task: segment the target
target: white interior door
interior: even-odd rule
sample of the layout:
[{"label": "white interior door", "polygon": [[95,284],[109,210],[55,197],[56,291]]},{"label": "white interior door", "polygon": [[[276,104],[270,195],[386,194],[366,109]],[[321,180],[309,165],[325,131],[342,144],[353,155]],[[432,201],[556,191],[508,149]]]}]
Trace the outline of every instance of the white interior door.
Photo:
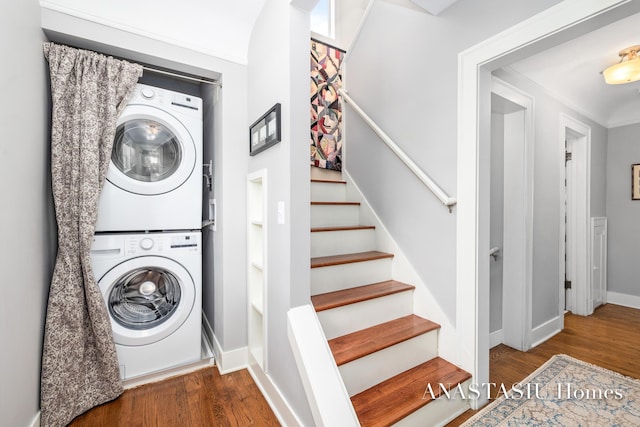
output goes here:
[{"label": "white interior door", "polygon": [[591,225],[591,240],[592,256],[591,271],[592,275],[591,280],[591,286],[592,310],[606,302],[606,275],[607,253],[607,219],[602,216],[597,218],[592,218]]},{"label": "white interior door", "polygon": [[[502,299],[502,343],[524,352],[531,347],[532,244],[533,180],[532,118],[533,101],[529,96],[495,77],[492,84],[492,110],[502,113],[503,127],[503,164],[494,166],[503,168],[502,188],[491,188],[492,200],[495,193],[501,193],[502,201],[502,246],[499,253],[502,263]],[[501,267],[491,258],[486,261],[492,263],[492,269]],[[492,294],[490,301],[496,301]],[[492,221],[491,226],[498,226]]]},{"label": "white interior door", "polygon": [[573,167],[574,162],[572,158],[573,139],[565,138],[565,214],[564,218],[565,224],[564,246],[565,250],[564,259],[564,276],[565,298],[564,310],[572,311],[573,307],[573,299],[572,295],[573,267],[572,269],[573,258],[572,254],[573,250],[572,246],[573,238],[573,223],[574,215],[570,213],[575,206],[572,199],[573,187],[575,181]]},{"label": "white interior door", "polygon": [[[569,116],[562,114],[560,118],[561,126],[561,132],[559,144],[565,157],[565,140],[567,149],[571,154],[571,161],[565,162],[565,168],[566,184],[563,183],[562,196],[566,201],[563,213],[567,221],[561,221],[561,240],[560,244],[561,268],[560,280],[561,310],[569,307],[572,313],[580,315],[588,315],[592,313],[591,288],[590,230],[590,128],[586,125]],[[565,280],[571,280],[571,291],[565,294]],[[566,299],[567,303],[562,302]]]}]

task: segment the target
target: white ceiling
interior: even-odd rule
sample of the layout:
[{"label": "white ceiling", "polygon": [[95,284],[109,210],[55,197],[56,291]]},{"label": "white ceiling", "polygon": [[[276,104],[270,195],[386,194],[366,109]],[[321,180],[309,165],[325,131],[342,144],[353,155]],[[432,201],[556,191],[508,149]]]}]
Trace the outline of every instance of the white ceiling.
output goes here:
[{"label": "white ceiling", "polygon": [[459,0],[411,0],[416,4],[424,9],[430,13],[434,15],[438,15],[444,10],[449,7],[453,4]]},{"label": "white ceiling", "polygon": [[619,85],[607,85],[600,73],[609,66],[619,61],[618,52],[627,47],[640,44],[640,14],[636,14],[582,36],[510,65],[506,68],[521,74],[543,87],[551,95],[569,107],[583,114],[602,125],[609,128],[640,122],[640,81]]}]

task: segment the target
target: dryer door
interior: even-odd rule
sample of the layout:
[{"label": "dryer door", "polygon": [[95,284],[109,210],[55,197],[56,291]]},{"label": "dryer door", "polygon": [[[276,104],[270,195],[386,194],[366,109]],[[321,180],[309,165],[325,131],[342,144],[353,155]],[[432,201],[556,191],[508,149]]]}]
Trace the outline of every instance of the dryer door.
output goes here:
[{"label": "dryer door", "polygon": [[196,146],[193,138],[186,127],[177,119],[167,112],[152,106],[128,105],[118,120],[107,178],[110,182],[121,189],[135,194],[146,195],[163,194],[174,190],[183,184],[194,171],[196,159]]},{"label": "dryer door", "polygon": [[177,330],[188,317],[192,310],[195,300],[195,285],[191,276],[183,266],[168,258],[153,256],[144,256],[127,260],[117,265],[107,272],[97,283],[100,288],[109,312],[115,343],[128,346],[138,346],[150,344],[162,340]]}]

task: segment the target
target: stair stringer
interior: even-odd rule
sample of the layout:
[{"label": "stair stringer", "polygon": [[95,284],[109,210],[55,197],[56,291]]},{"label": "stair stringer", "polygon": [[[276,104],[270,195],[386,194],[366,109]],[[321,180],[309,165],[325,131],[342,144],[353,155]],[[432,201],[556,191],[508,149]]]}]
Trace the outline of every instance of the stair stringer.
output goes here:
[{"label": "stair stringer", "polygon": [[462,345],[463,339],[459,337],[456,329],[431,293],[428,287],[413,267],[400,247],[393,238],[388,230],[370,205],[353,179],[347,171],[342,171],[343,178],[347,183],[347,200],[360,202],[360,224],[375,225],[376,229],[376,246],[378,250],[395,254],[392,263],[392,277],[396,280],[415,285],[413,303],[414,314],[431,320],[441,325],[438,336],[438,350],[439,356],[470,372],[474,372],[473,366],[467,366],[467,361],[472,360],[473,350]]},{"label": "stair stringer", "polygon": [[289,309],[287,316],[287,333],[296,364],[314,420],[314,424],[319,427],[339,426],[344,427],[361,427],[351,402],[342,377],[334,359],[314,308],[309,304]]}]

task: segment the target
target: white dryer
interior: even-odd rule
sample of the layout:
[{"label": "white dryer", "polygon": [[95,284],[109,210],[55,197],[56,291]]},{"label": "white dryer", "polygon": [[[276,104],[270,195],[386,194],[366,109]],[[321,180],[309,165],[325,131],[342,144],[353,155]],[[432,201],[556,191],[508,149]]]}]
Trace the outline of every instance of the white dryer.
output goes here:
[{"label": "white dryer", "polygon": [[203,125],[202,102],[200,98],[142,84],[138,84],[118,120],[111,158],[104,187],[100,197],[96,231],[149,231],[201,229],[202,181],[202,133]]},{"label": "white dryer", "polygon": [[201,274],[201,235],[198,231],[130,234],[102,234],[94,236],[91,251],[91,262],[95,278],[104,298],[110,318],[122,379],[128,379],[201,360],[201,315],[202,311]]}]

